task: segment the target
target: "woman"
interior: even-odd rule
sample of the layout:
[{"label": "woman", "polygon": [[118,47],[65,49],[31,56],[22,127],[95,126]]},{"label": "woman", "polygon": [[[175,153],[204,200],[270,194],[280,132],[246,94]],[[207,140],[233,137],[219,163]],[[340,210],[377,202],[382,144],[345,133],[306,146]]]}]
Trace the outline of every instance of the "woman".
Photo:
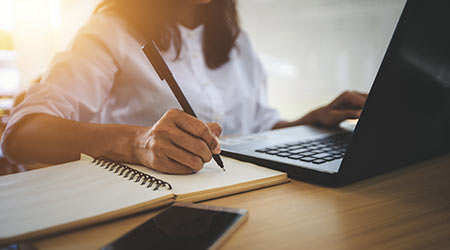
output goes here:
[{"label": "woman", "polygon": [[[8,158],[17,163],[58,163],[78,159],[81,152],[94,156],[105,156],[118,161],[140,164],[165,173],[186,174],[198,171],[216,153],[221,152],[217,137],[222,133],[226,135],[250,133],[303,124],[335,126],[346,118],[357,118],[365,100],[365,95],[353,92],[346,92],[328,105],[313,111],[300,119],[289,122],[280,120],[278,112],[267,105],[265,73],[245,34],[239,29],[235,0],[105,0],[98,7],[95,13],[88,22],[77,34],[67,50],[55,56],[40,84],[31,87],[24,102],[16,107],[6,129],[2,144],[3,151]],[[198,114],[199,120],[180,111],[180,107],[167,86],[161,82],[141,50],[142,45],[151,40],[156,41],[185,94]]]}]

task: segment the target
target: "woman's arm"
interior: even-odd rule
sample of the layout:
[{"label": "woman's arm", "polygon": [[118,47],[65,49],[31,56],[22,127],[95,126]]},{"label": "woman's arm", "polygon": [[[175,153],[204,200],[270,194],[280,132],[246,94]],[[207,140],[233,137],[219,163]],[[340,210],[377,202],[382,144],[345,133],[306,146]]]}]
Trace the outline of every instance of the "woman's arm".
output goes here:
[{"label": "woman's arm", "polygon": [[2,148],[5,155],[14,162],[23,164],[32,163],[45,163],[54,164],[79,159],[80,153],[85,153],[93,157],[104,156],[117,161],[141,164],[162,172],[178,174],[185,174],[200,170],[205,162],[211,161],[212,153],[219,153],[220,149],[217,138],[222,131],[218,124],[207,124],[179,110],[169,110],[153,127],[145,127],[117,124],[98,124],[77,122],[44,114],[35,114],[26,116],[12,128],[6,131],[3,139]]},{"label": "woman's arm", "polygon": [[312,125],[328,127],[334,127],[338,126],[341,122],[347,119],[354,119],[359,118],[360,114],[365,102],[367,95],[362,93],[356,92],[350,92],[348,91],[343,93],[334,100],[329,104],[327,105],[312,111],[304,116],[294,121],[281,121],[276,124],[272,129],[276,129],[300,125]]}]

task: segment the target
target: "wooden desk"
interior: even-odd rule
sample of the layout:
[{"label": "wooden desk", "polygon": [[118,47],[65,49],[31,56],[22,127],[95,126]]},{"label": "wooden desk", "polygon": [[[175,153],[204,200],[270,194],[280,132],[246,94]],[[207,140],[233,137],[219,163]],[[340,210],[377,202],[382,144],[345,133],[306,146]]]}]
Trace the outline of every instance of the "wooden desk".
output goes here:
[{"label": "wooden desk", "polygon": [[[450,249],[450,154],[439,158],[388,174],[353,184],[342,188],[326,188],[295,181],[282,185],[208,201],[205,204],[243,208],[248,209],[250,213],[249,220],[224,245],[223,249],[380,249]],[[35,241],[33,245],[39,249],[96,249],[118,237],[153,216],[156,212],[147,213]]]}]

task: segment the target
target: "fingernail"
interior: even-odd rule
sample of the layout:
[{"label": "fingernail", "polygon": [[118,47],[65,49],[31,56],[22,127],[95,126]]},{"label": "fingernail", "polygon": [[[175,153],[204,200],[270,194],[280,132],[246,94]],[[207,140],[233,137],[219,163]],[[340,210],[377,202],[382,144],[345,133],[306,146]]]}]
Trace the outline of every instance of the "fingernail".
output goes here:
[{"label": "fingernail", "polygon": [[221,151],[220,145],[218,143],[217,146],[214,148],[213,153],[215,154],[219,154]]}]

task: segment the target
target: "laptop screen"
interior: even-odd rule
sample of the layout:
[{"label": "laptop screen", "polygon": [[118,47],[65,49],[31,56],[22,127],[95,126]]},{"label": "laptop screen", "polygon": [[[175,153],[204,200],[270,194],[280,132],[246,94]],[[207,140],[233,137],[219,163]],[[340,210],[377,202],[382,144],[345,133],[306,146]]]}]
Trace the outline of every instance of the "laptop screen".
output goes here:
[{"label": "laptop screen", "polygon": [[450,151],[450,10],[450,0],[409,0],[406,4],[369,95],[360,119],[356,127],[350,144],[340,170],[346,178],[359,178],[376,173],[381,173],[433,157]]}]

